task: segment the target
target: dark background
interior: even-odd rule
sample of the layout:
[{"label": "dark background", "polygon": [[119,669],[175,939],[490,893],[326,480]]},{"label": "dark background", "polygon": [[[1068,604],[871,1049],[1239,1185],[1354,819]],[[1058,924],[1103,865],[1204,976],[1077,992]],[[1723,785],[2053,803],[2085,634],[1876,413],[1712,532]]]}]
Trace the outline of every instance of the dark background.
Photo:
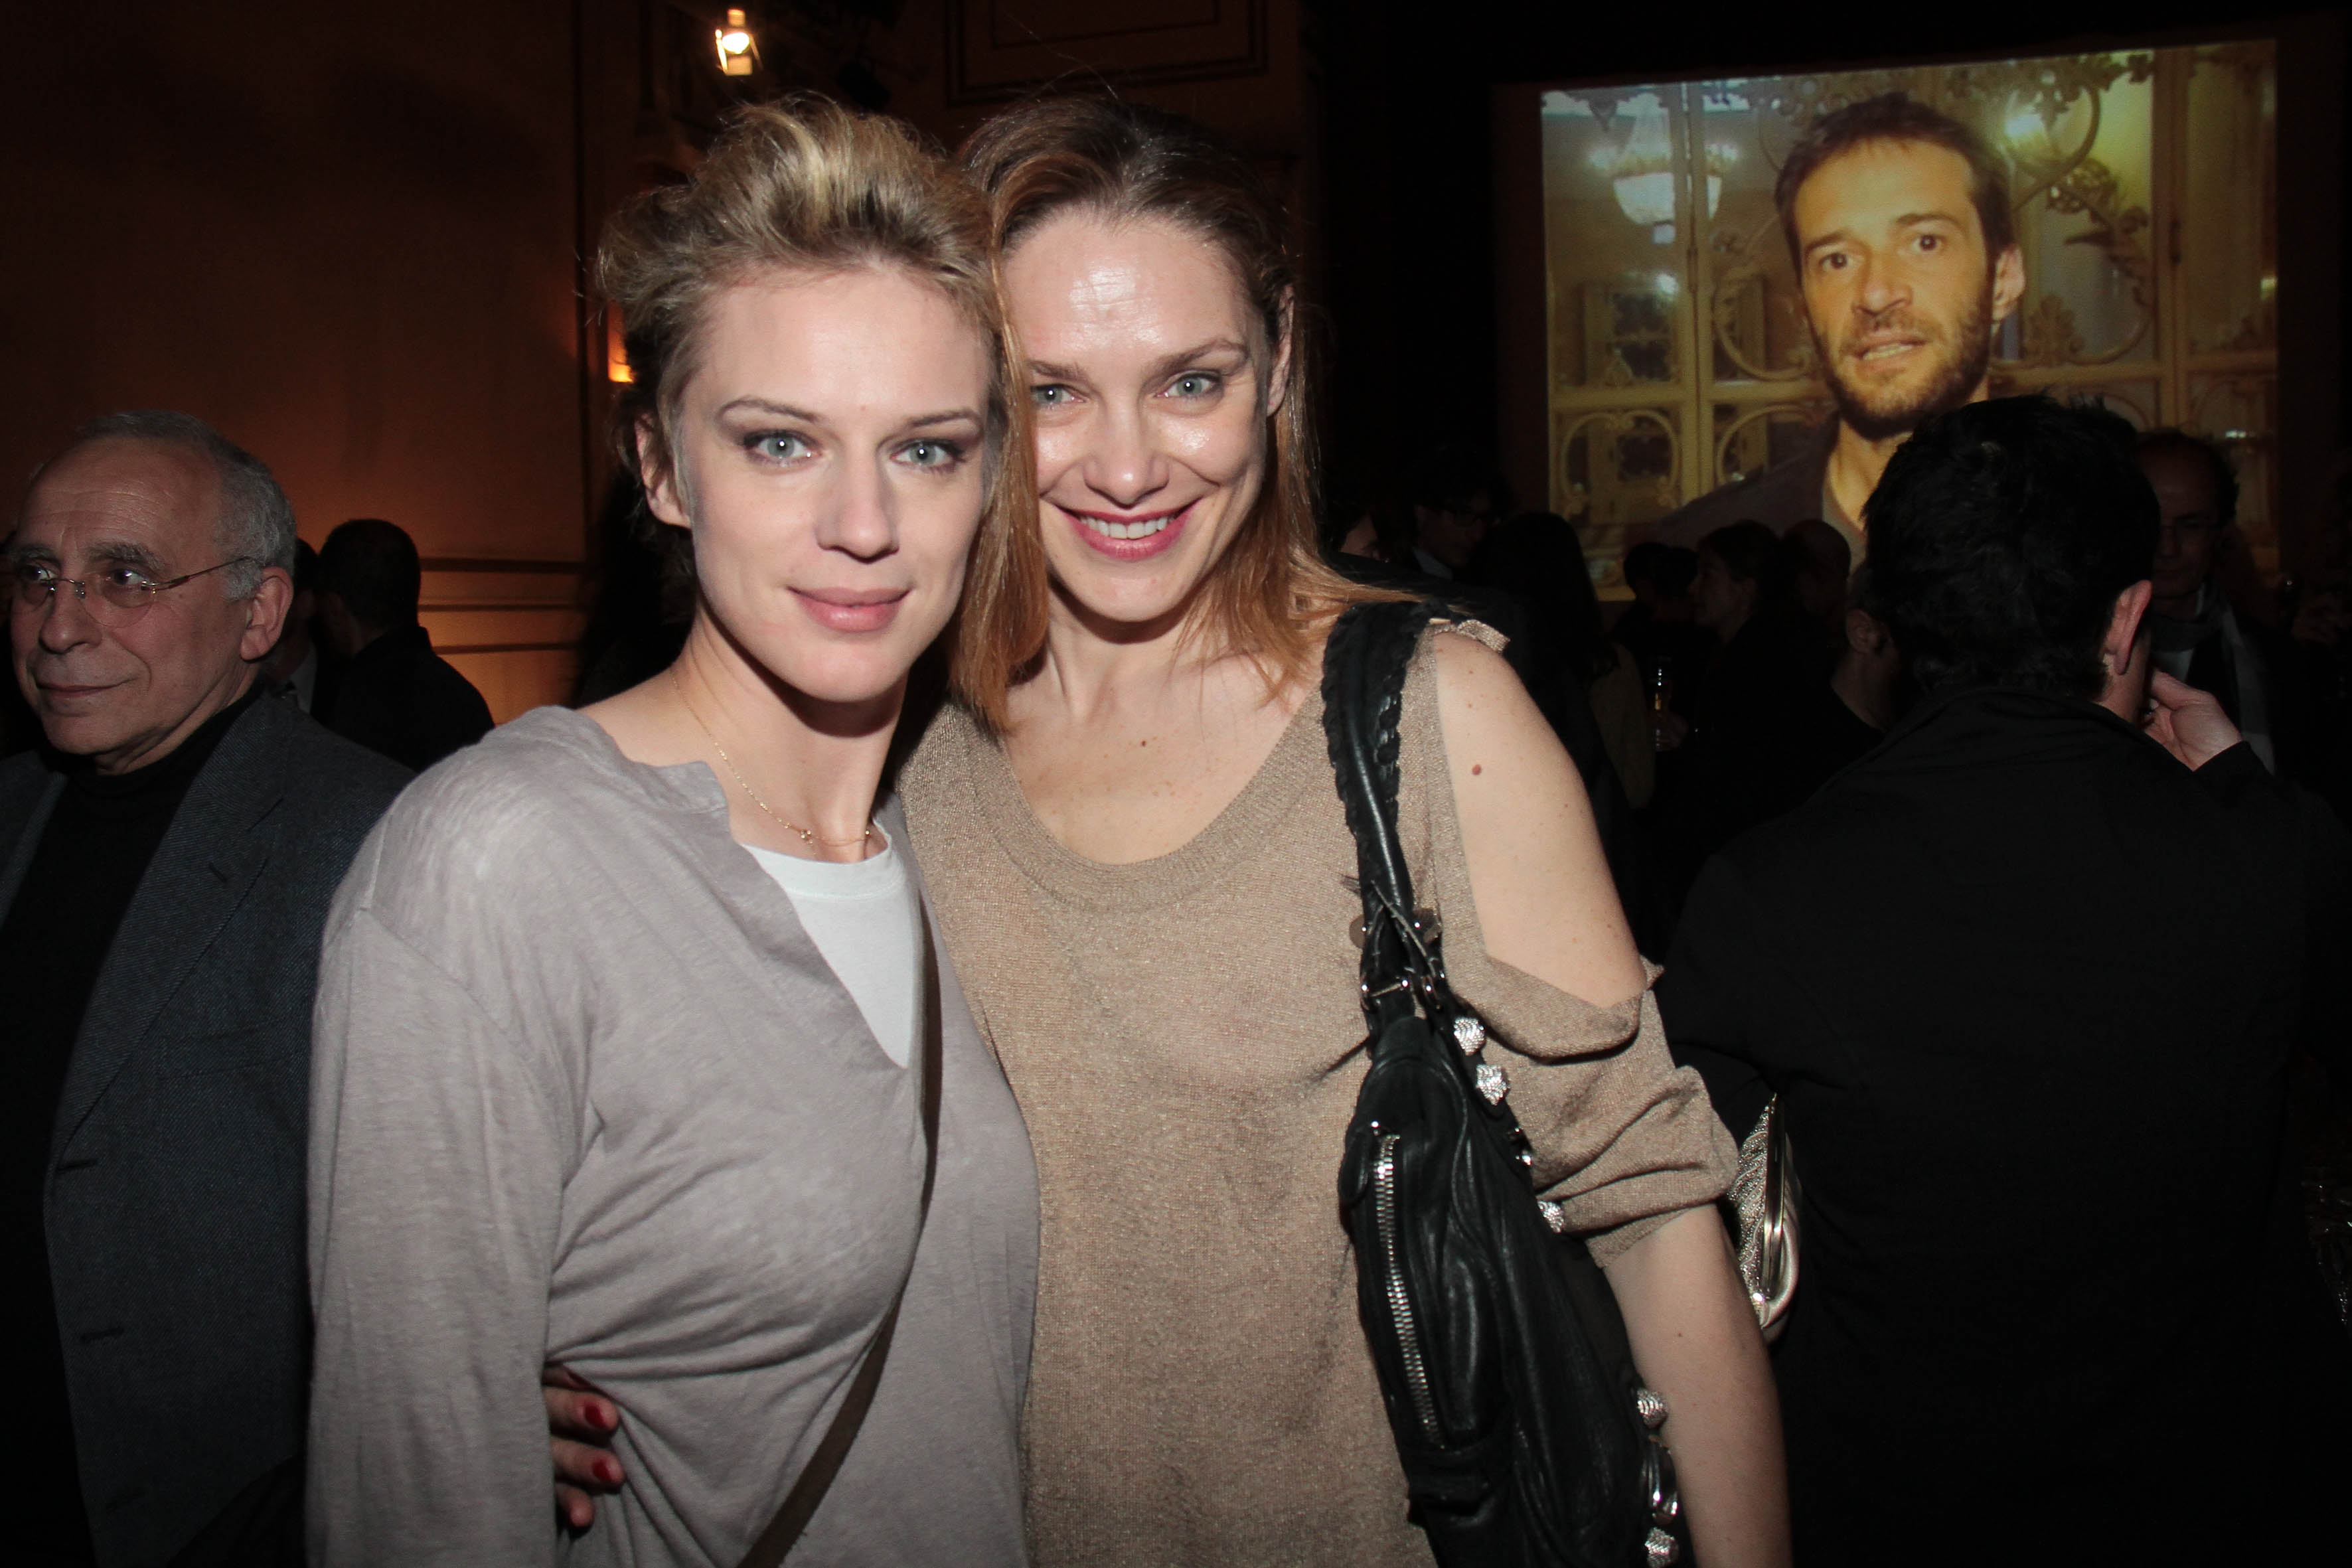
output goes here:
[{"label": "dark background", "polygon": [[2114,32],[2115,5],[1891,6],[1863,12],[1658,5],[1523,6],[1318,4],[1309,13],[1324,61],[1325,244],[1328,363],[1327,446],[1331,492],[1347,500],[1392,483],[1433,438],[1491,452],[1526,507],[1543,507],[1542,261],[1530,104],[1527,132],[1495,110],[1496,89],[1510,84],[1763,75],[1884,62],[2115,50],[2238,34],[2317,34],[2320,47],[2280,47],[2282,447],[2299,458],[2281,519],[2290,567],[2309,549],[2332,453],[2346,445],[2345,259],[2339,239],[2352,187],[2346,183],[2342,10],[2250,18],[2244,6],[2158,3],[2130,8],[2131,32]]},{"label": "dark background", "polygon": [[1290,201],[1324,353],[1321,422],[1333,497],[1351,506],[1390,489],[1434,445],[1487,456],[1529,506],[1545,504],[1545,315],[1535,87],[2131,47],[2256,32],[2279,37],[2281,536],[2290,571],[2314,555],[2346,434],[2344,16],[2337,10],[2250,18],[2222,4],[2148,4],[2127,14],[2067,0],[2013,8],[1906,6],[1862,15],[1663,3],[1518,6],[1344,0],[769,0],[748,6],[763,44],[762,70],[745,81],[718,76],[709,40],[723,7],[698,0],[410,0],[323,7],[310,0],[123,0],[103,6],[18,1],[0,19],[0,473],[11,486],[80,422],[114,407],[178,406],[211,420],[273,464],[314,543],[345,516],[386,516],[410,529],[426,557],[425,626],[504,718],[569,691],[583,609],[601,589],[598,517],[611,473],[606,322],[585,266],[606,213],[646,186],[683,177],[734,100],[813,87],[904,116],[948,146],[1022,92],[1100,86],[1201,117],[1241,141]]}]

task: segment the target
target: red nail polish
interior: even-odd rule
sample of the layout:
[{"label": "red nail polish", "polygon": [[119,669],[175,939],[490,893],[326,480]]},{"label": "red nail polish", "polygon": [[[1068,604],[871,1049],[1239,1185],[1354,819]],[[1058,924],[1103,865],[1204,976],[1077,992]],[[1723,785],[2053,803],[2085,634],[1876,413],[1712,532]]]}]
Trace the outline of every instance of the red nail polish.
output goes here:
[{"label": "red nail polish", "polygon": [[607,1485],[618,1485],[622,1479],[621,1470],[616,1461],[606,1457],[596,1461],[595,1468],[599,1479]]}]

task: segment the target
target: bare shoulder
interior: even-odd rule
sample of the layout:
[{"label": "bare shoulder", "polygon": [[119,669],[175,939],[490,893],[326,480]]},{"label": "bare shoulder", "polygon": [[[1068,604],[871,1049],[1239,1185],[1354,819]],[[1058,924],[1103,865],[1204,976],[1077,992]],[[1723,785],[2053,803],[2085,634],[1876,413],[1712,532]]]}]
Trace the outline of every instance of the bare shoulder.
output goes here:
[{"label": "bare shoulder", "polygon": [[1440,721],[1464,853],[1488,954],[1570,994],[1604,1005],[1639,993],[1646,981],[1623,919],[1580,774],[1517,675],[1498,653],[1466,635],[1441,635],[1431,639]]},{"label": "bare shoulder", "polygon": [[1516,673],[1499,653],[1467,634],[1441,634],[1431,637],[1425,646],[1434,667],[1437,704],[1448,766],[1467,842],[1490,815],[1504,817],[1540,803],[1549,811],[1590,821],[1590,810],[1576,770]]},{"label": "bare shoulder", "polygon": [[1439,705],[1446,723],[1450,744],[1457,722],[1465,722],[1483,731],[1491,728],[1507,732],[1531,724],[1546,738],[1551,733],[1515,671],[1498,649],[1478,634],[1488,629],[1479,626],[1449,628],[1429,637],[1426,647],[1435,668]]}]

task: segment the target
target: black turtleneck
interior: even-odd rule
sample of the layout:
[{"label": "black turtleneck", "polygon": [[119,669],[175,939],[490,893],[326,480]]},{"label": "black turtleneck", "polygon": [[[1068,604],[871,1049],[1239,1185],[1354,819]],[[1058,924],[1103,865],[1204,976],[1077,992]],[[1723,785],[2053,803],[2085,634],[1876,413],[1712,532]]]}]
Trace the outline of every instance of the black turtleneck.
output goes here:
[{"label": "black turtleneck", "polygon": [[84,1015],[124,913],[189,788],[226,731],[256,699],[249,693],[205,722],[168,754],[130,773],[101,777],[86,759],[50,756],[67,778],[18,889],[0,923],[0,991],[9,1020],[5,1048],[0,1048],[0,1268],[22,1394],[17,1494],[25,1517],[11,1525],[12,1560],[37,1564],[94,1563],[75,1459],[74,1439],[46,1246],[43,1191],[59,1094]]}]

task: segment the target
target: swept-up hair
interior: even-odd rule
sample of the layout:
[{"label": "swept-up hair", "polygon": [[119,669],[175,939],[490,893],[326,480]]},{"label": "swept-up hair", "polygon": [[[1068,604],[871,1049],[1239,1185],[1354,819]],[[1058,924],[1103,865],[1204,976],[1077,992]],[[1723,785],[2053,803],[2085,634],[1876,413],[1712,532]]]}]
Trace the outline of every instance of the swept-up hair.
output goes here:
[{"label": "swept-up hair", "polygon": [[632,380],[620,399],[614,433],[623,460],[649,485],[673,473],[681,392],[698,367],[709,303],[723,289],[777,272],[824,275],[867,268],[894,268],[940,291],[989,347],[984,512],[967,568],[964,603],[950,630],[951,685],[989,723],[1001,724],[1010,675],[1043,645],[1049,589],[1034,521],[1035,490],[1027,399],[1014,386],[1013,351],[999,301],[987,212],[965,182],[901,121],[857,114],[814,95],[740,110],[688,184],[646,193],[617,215],[607,228],[597,268],[602,293],[621,310]]}]

